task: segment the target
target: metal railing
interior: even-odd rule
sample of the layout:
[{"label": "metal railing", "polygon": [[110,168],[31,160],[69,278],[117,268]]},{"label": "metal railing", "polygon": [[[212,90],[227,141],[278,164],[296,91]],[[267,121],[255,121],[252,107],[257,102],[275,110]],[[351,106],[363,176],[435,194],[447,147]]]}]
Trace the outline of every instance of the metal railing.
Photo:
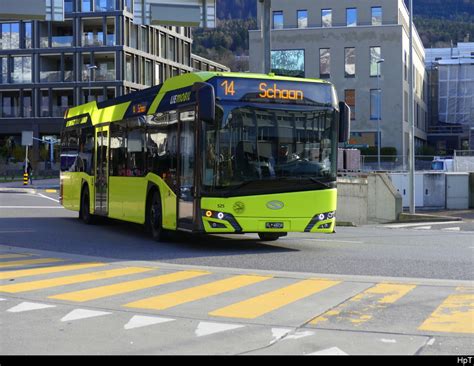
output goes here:
[{"label": "metal railing", "polygon": [[[408,156],[396,155],[381,155],[380,160],[380,168],[378,162],[378,157],[375,155],[362,155],[361,160],[360,171],[364,172],[381,171],[408,171]],[[415,158],[415,170],[419,171],[424,170],[431,170],[431,165],[433,161],[435,156],[431,155],[416,155]]]}]

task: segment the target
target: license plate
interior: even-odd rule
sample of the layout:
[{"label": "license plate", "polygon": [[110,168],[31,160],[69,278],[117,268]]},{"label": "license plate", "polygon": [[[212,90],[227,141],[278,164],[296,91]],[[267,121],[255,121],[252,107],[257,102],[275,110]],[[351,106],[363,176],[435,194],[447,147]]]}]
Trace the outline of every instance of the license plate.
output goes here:
[{"label": "license plate", "polygon": [[267,222],[266,224],[266,228],[269,229],[283,229],[284,227],[284,223],[282,222]]}]

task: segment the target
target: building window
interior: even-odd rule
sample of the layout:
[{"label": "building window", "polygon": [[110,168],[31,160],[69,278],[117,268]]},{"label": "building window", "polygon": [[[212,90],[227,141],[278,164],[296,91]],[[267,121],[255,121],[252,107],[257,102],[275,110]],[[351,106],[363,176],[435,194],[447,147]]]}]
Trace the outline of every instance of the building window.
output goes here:
[{"label": "building window", "polygon": [[20,48],[20,23],[4,23],[0,25],[0,49],[16,49]]},{"label": "building window", "polygon": [[320,77],[323,78],[330,78],[331,70],[331,56],[330,49],[328,48],[322,48],[324,49],[320,49]]},{"label": "building window", "polygon": [[356,61],[355,48],[350,47],[352,48],[345,48],[345,77],[355,77],[355,66],[356,68],[355,61]]},{"label": "building window", "polygon": [[347,8],[346,11],[346,26],[349,27],[357,26],[357,9],[355,8]]},{"label": "building window", "polygon": [[348,89],[344,91],[344,99],[346,104],[350,107],[351,111],[351,120],[355,120],[356,110],[356,104],[355,93],[355,89]]},{"label": "building window", "polygon": [[91,12],[92,10],[92,5],[93,1],[91,0],[82,0],[82,12]]},{"label": "building window", "polygon": [[284,22],[283,11],[274,11],[273,14],[273,29],[283,29],[284,25]]},{"label": "building window", "polygon": [[370,47],[370,76],[373,77],[379,76],[380,70],[381,65],[376,62],[381,60],[381,47]]},{"label": "building window", "polygon": [[332,9],[322,9],[321,12],[322,27],[331,27],[332,25]]},{"label": "building window", "polygon": [[1,75],[0,82],[1,84],[5,84],[9,83],[8,74],[8,59],[7,57],[3,57],[1,58],[0,59],[0,65]]},{"label": "building window", "polygon": [[19,101],[19,93],[17,92],[2,92],[0,93],[1,99],[1,108],[2,108],[1,112],[1,116],[4,117],[18,117],[20,116]]},{"label": "building window", "polygon": [[111,11],[115,10],[115,0],[97,0],[95,1],[96,5],[96,11]]},{"label": "building window", "polygon": [[19,57],[13,57],[13,62],[12,83],[32,83],[32,58],[28,56],[21,56]]},{"label": "building window", "polygon": [[307,10],[298,10],[297,12],[297,16],[298,28],[307,28],[308,26],[308,14]]},{"label": "building window", "polygon": [[271,64],[272,72],[278,75],[297,77],[305,77],[305,54],[304,50],[279,50],[277,51],[271,51]]},{"label": "building window", "polygon": [[32,48],[32,23],[30,22],[26,22],[28,23],[24,23],[24,36],[25,48]]},{"label": "building window", "polygon": [[373,7],[371,8],[372,20],[372,25],[374,26],[378,26],[382,25],[382,7]]},{"label": "building window", "polygon": [[377,120],[381,119],[381,112],[380,108],[381,100],[381,90],[379,89],[371,89],[370,92],[370,119],[373,120]]},{"label": "building window", "polygon": [[124,10],[128,11],[129,13],[133,13],[133,0],[125,0]]}]

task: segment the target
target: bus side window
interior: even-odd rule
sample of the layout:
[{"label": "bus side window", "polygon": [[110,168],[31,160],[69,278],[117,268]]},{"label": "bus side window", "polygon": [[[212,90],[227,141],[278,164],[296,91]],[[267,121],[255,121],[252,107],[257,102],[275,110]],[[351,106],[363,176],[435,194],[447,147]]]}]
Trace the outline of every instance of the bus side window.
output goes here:
[{"label": "bus side window", "polygon": [[110,136],[110,176],[127,176],[126,157],[126,130],[123,126],[118,123],[111,125]]}]

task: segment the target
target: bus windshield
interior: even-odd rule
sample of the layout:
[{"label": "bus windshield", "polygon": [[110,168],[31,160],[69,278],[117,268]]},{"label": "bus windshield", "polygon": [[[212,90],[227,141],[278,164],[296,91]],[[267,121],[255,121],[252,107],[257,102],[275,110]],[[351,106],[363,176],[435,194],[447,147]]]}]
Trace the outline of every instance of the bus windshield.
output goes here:
[{"label": "bus windshield", "polygon": [[218,105],[216,114],[217,120],[215,125],[204,124],[203,147],[203,188],[206,194],[228,197],[232,196],[323,189],[332,188],[336,178],[336,156],[337,142],[336,111],[332,108],[305,106],[259,104],[237,102],[229,102]]}]

